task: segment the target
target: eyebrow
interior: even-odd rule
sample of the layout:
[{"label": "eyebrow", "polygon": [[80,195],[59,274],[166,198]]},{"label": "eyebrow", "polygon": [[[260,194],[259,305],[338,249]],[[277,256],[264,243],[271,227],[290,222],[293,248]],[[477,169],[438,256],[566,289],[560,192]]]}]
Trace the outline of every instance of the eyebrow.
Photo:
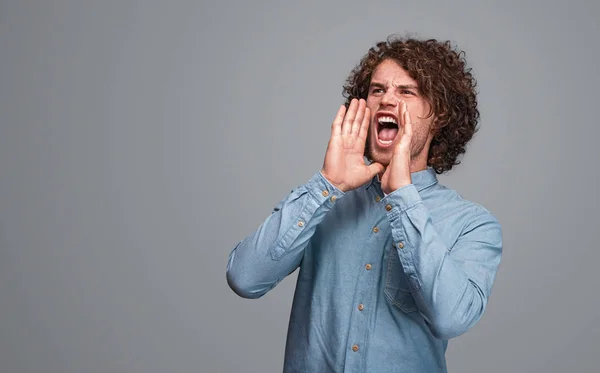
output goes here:
[{"label": "eyebrow", "polygon": [[[395,86],[395,88],[400,89],[413,89],[417,90],[419,89],[417,85],[409,84],[405,85],[399,85]],[[374,87],[385,88],[385,85],[381,83],[377,82],[372,82],[370,85],[370,87]]]}]

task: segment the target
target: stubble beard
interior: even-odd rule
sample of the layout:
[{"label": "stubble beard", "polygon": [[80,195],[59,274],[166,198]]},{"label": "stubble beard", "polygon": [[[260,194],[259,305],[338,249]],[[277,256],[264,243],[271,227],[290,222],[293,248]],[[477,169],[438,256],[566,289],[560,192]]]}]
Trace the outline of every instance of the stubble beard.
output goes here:
[{"label": "stubble beard", "polygon": [[[391,160],[393,153],[394,147],[390,147],[387,152],[383,153],[378,152],[374,150],[375,146],[375,138],[374,140],[370,131],[367,136],[365,147],[365,155],[370,162],[376,162],[382,164],[386,169]],[[411,145],[411,162],[418,158],[424,150],[425,146],[425,142],[421,141],[417,138],[413,137],[413,141]],[[401,137],[401,134],[397,135]],[[396,143],[394,146],[398,145]]]}]

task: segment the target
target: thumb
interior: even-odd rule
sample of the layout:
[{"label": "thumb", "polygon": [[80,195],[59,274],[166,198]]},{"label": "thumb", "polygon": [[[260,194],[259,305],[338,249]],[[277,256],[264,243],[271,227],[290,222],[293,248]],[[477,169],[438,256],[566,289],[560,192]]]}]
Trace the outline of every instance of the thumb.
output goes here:
[{"label": "thumb", "polygon": [[385,170],[385,168],[382,164],[375,162],[374,162],[368,166],[368,169],[371,176],[370,175],[371,178]]}]

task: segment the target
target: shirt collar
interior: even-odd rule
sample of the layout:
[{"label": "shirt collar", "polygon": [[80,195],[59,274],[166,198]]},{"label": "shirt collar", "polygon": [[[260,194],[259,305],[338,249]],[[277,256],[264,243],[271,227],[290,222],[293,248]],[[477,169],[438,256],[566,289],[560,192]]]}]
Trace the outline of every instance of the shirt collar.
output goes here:
[{"label": "shirt collar", "polygon": [[[424,170],[411,173],[411,177],[412,183],[417,189],[417,191],[421,191],[435,184],[437,184],[438,180],[437,175],[434,169],[430,167]],[[379,175],[375,175],[366,186],[367,191],[374,183],[380,184]],[[370,164],[372,162],[366,158],[365,159],[366,164]]]}]

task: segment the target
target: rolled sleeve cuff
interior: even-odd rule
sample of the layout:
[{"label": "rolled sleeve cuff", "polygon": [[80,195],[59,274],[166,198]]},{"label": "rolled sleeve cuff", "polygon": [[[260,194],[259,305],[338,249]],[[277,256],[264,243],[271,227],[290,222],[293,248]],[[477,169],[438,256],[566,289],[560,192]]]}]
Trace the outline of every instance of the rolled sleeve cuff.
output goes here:
[{"label": "rolled sleeve cuff", "polygon": [[327,205],[331,206],[339,199],[343,197],[345,193],[338,189],[325,178],[319,170],[309,181],[307,187],[308,192],[319,205]]},{"label": "rolled sleeve cuff", "polygon": [[423,202],[414,184],[410,184],[398,189],[391,193],[386,195],[383,200],[386,205],[386,211],[390,220],[392,223],[399,218],[402,213],[415,206]]},{"label": "rolled sleeve cuff", "polygon": [[303,192],[309,196],[297,214],[294,214],[289,227],[277,242],[271,254],[273,259],[277,260],[281,259],[302,233],[303,231],[314,228],[324,214],[332,208],[338,199],[345,195],[344,193],[336,188],[319,172],[312,176],[310,180],[303,187]]}]

